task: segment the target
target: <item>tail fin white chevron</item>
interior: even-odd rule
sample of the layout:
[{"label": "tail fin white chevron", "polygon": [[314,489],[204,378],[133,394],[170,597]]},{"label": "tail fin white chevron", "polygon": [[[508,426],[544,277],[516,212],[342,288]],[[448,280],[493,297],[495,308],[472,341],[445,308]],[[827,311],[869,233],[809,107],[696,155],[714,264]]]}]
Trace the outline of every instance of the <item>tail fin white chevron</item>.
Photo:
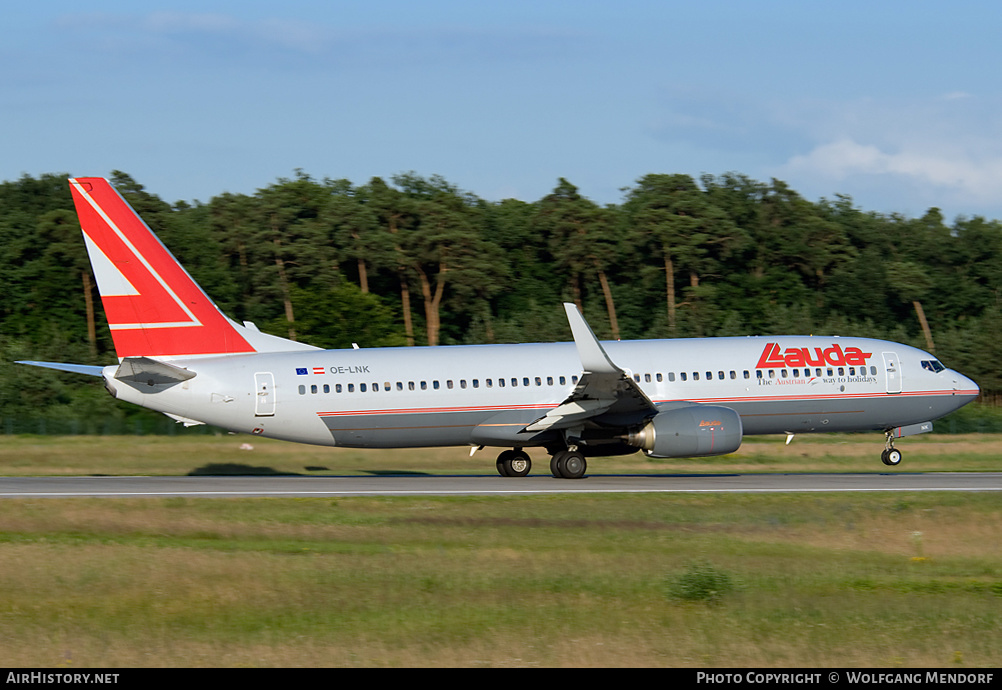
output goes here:
[{"label": "tail fin white chevron", "polygon": [[104,178],[74,178],[69,182],[88,252],[119,359],[140,356],[170,358],[209,355],[288,351],[318,348],[262,333],[255,329],[238,325],[223,314],[116,190]]}]

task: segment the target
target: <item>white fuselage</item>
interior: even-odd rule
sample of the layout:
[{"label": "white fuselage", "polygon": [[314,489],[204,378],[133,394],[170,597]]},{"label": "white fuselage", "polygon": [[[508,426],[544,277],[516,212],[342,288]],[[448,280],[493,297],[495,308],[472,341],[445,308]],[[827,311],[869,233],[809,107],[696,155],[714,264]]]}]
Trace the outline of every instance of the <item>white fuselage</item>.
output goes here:
[{"label": "white fuselage", "polygon": [[[105,379],[119,398],[170,414],[236,431],[293,441],[353,447],[401,447],[466,445],[527,446],[547,444],[549,435],[525,433],[524,428],[569,397],[583,371],[574,343],[556,343],[258,353],[172,360],[172,364],[195,372],[195,377],[153,393],[113,379],[117,367],[106,367]],[[610,358],[630,375],[654,404],[685,401],[730,407],[740,415],[745,434],[883,430],[934,420],[966,404],[980,392],[973,380],[943,367],[929,353],[897,343],[869,339],[793,336],[602,342]]]}]

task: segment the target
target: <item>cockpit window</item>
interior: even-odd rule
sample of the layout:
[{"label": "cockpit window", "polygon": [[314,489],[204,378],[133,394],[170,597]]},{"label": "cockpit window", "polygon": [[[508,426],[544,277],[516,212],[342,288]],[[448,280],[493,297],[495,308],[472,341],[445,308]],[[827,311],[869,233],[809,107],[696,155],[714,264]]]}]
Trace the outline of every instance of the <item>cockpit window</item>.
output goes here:
[{"label": "cockpit window", "polygon": [[925,360],[920,363],[924,369],[937,373],[938,373],[946,369],[939,361],[935,360]]}]

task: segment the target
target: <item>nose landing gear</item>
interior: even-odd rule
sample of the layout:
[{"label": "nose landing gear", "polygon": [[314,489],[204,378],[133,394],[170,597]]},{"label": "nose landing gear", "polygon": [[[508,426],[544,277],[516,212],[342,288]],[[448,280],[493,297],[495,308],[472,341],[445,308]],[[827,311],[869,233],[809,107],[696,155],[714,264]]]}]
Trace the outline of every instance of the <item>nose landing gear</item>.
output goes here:
[{"label": "nose landing gear", "polygon": [[893,437],[891,432],[887,432],[886,435],[885,449],[881,454],[881,459],[884,464],[888,466],[895,466],[899,465],[902,459],[902,453],[893,446]]}]

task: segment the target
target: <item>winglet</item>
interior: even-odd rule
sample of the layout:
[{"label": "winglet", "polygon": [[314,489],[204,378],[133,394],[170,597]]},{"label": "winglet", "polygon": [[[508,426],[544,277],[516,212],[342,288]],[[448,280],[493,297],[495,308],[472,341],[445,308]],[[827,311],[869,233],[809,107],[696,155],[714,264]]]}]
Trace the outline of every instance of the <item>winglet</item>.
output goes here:
[{"label": "winglet", "polygon": [[634,380],[622,369],[614,364],[577,308],[573,303],[564,303],[565,309],[583,370],[583,374],[575,387],[564,401],[524,428],[526,432],[567,429],[577,426],[608,413],[637,418],[653,416],[657,411],[653,403]]},{"label": "winglet", "polygon": [[613,363],[575,304],[571,303],[563,303],[582,366],[585,371],[596,373],[622,373],[622,370]]}]

